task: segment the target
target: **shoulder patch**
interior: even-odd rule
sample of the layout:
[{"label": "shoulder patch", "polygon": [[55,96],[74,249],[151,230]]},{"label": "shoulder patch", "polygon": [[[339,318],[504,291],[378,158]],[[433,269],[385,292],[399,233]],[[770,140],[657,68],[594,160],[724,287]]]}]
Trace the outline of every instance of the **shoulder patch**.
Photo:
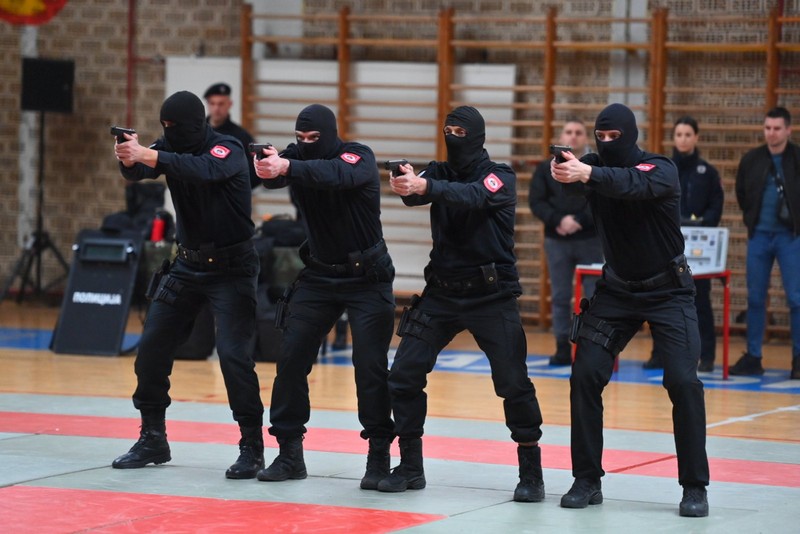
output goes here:
[{"label": "shoulder patch", "polygon": [[484,178],[483,183],[486,188],[491,192],[494,193],[503,187],[503,182],[493,172]]},{"label": "shoulder patch", "polygon": [[656,165],[648,163],[641,163],[635,166],[635,168],[639,170],[644,172],[648,172],[655,168],[657,166]]},{"label": "shoulder patch", "polygon": [[221,145],[216,145],[210,150],[210,154],[215,157],[220,159],[224,159],[230,154],[231,150]]},{"label": "shoulder patch", "polygon": [[346,162],[350,164],[356,164],[361,158],[362,157],[356,154],[347,152],[340,155],[340,158]]}]

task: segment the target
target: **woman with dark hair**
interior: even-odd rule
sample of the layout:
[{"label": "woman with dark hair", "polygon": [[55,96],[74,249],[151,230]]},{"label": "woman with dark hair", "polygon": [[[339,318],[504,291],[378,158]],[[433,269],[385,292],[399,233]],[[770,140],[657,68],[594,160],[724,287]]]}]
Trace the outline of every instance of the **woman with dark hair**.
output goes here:
[{"label": "woman with dark hair", "polygon": [[[678,168],[681,190],[681,200],[680,205],[682,226],[699,226],[714,227],[719,225],[723,207],[724,195],[719,174],[716,168],[700,157],[697,147],[699,136],[699,128],[696,120],[689,116],[682,116],[675,123],[673,130],[674,149],[672,159]],[[713,312],[710,299],[711,279],[695,279],[696,295],[695,299],[701,340],[701,352],[698,372],[711,372],[714,368],[716,337]],[[644,365],[646,369],[663,368],[663,362],[660,355],[654,353]]]}]

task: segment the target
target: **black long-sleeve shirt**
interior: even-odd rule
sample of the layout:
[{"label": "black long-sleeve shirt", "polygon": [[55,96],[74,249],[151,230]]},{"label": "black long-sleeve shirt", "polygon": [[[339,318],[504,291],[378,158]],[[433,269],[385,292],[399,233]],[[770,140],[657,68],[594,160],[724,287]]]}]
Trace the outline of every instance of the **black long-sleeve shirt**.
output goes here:
[{"label": "black long-sleeve shirt", "polygon": [[430,215],[433,246],[430,256],[429,268],[440,278],[455,279],[474,276],[480,266],[495,263],[501,281],[510,281],[518,288],[518,275],[514,250],[514,230],[516,202],[516,176],[513,170],[506,165],[492,162],[484,150],[483,157],[468,176],[457,176],[445,162],[433,162],[420,174],[428,181],[425,195],[410,195],[402,198],[407,206],[431,204]]},{"label": "black long-sleeve shirt", "polygon": [[582,157],[581,161],[593,166],[588,183],[565,184],[571,194],[583,194],[588,197],[604,252],[606,262],[617,275],[627,280],[643,280],[666,270],[671,260],[684,252],[684,240],[680,225],[680,184],[676,167],[668,157],[642,151],[636,166],[626,168],[601,166],[599,156],[592,154]]},{"label": "black long-sleeve shirt", "polygon": [[[224,122],[218,126],[212,128],[216,131],[221,134],[233,137],[239,140],[246,154],[250,156],[247,152],[249,144],[254,141],[252,137],[247,130],[232,121],[229,115]],[[252,157],[247,157],[250,177],[250,182],[251,188],[255,188],[261,185],[261,180],[256,174]]]},{"label": "black long-sleeve shirt", "polygon": [[139,163],[129,168],[120,163],[121,173],[126,179],[136,181],[165,175],[176,212],[176,239],[182,245],[191,249],[211,247],[224,247],[251,239],[254,232],[254,224],[251,218],[251,193],[246,157],[240,142],[234,138],[220,134],[208,128],[203,149],[195,154],[182,154],[166,151],[164,138],[159,138],[150,148],[158,151],[158,159],[155,168]]},{"label": "black long-sleeve shirt", "polygon": [[348,253],[366,250],[377,244],[383,237],[380,215],[380,176],[372,150],[362,143],[342,143],[338,154],[330,159],[300,160],[296,145],[291,144],[280,155],[290,161],[288,175],[261,181],[268,190],[290,186],[293,201],[300,212],[300,218],[305,226],[311,256],[330,264],[346,263]]}]

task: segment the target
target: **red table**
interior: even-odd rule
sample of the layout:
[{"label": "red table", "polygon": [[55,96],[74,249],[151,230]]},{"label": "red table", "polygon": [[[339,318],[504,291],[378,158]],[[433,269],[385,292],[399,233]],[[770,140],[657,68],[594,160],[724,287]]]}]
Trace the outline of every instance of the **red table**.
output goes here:
[{"label": "red table", "polygon": [[[730,270],[727,269],[719,272],[698,274],[693,274],[693,279],[720,279],[723,284],[723,356],[722,367],[724,380],[728,379],[729,355],[730,321]],[[602,269],[584,266],[578,266],[575,271],[576,280],[575,283],[575,312],[580,314],[580,303],[582,292],[582,280],[583,276],[602,276]],[[615,362],[615,371],[618,366],[618,359]]]}]

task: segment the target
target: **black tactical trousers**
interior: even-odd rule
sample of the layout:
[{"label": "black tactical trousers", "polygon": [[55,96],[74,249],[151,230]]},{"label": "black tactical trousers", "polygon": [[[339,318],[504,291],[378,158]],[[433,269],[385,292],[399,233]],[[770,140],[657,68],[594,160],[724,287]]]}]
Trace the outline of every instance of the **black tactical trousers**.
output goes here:
[{"label": "black tactical trousers", "polygon": [[429,288],[416,308],[421,313],[402,338],[389,373],[389,385],[397,433],[400,438],[414,438],[422,436],[427,411],[426,376],[433,368],[440,352],[461,331],[468,330],[489,360],[495,393],[502,398],[506,423],[514,441],[524,443],[538,441],[541,436],[542,415],[533,384],[528,376],[526,338],[521,323],[517,299],[508,292],[497,292],[474,295],[453,295],[436,288]]},{"label": "black tactical trousers", "polygon": [[254,249],[234,258],[226,259],[219,268],[210,269],[181,259],[175,261],[149,308],[135,364],[138,383],[133,399],[135,407],[145,414],[163,414],[170,402],[169,389],[175,349],[189,338],[196,315],[206,300],[210,303],[216,326],[216,345],[221,369],[234,419],[242,426],[253,427],[263,425],[263,404],[260,398],[258,379],[253,358],[256,328],[255,309],[256,304],[255,295],[259,264]]},{"label": "black tactical trousers", "polygon": [[[709,469],[705,446],[706,426],[703,385],[696,375],[700,346],[691,275],[687,272],[688,279],[681,284],[672,283],[652,291],[634,292],[606,278],[599,280],[587,313],[597,319],[605,321],[621,337],[620,346],[627,344],[645,320],[650,324],[656,353],[663,355],[664,371],[663,384],[673,404],[673,429],[678,461],[679,482],[683,485],[707,485],[709,481]],[[571,389],[571,447],[573,474],[576,478],[599,478],[605,474],[602,468],[603,430],[603,410],[602,393],[613,372],[614,360],[612,353],[601,345],[603,335],[593,341],[582,336],[577,342],[577,351],[570,381]]]},{"label": "black tactical trousers", "polygon": [[[711,303],[711,279],[701,279],[694,279],[696,292],[694,301],[697,315],[700,340],[700,360],[713,363],[715,359],[716,343],[716,336],[713,311]],[[652,355],[662,361],[668,356],[655,352],[655,347]]]},{"label": "black tactical trousers", "polygon": [[279,355],[270,408],[270,434],[279,438],[298,437],[305,433],[310,414],[308,376],[317,357],[323,336],[327,334],[344,311],[348,314],[352,338],[352,354],[358,403],[358,418],[363,427],[361,435],[365,440],[374,437],[394,437],[394,426],[390,414],[391,410],[387,385],[388,365],[388,351],[393,330],[395,304],[391,282],[370,282],[365,277],[351,278],[337,278],[325,276],[306,268],[301,273],[289,301],[287,318]]},{"label": "black tactical trousers", "polygon": [[710,296],[712,279],[697,279],[695,282],[697,292],[695,298],[695,304],[697,313],[701,344],[700,360],[711,362],[715,361],[716,336],[713,311]]}]

